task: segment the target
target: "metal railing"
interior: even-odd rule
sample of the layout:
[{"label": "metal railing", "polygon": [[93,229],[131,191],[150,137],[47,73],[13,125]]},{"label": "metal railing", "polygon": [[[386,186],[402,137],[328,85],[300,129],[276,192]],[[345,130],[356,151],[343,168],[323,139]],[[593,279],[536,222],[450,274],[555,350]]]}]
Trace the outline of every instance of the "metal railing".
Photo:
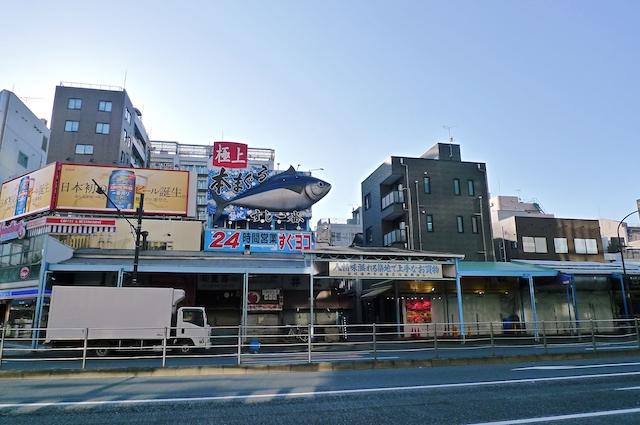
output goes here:
[{"label": "metal railing", "polygon": [[[90,329],[85,328],[65,329],[30,329],[2,328],[0,335],[0,368],[50,368],[125,367],[136,361],[151,367],[260,364],[281,364],[398,359],[425,359],[504,356],[522,354],[565,353],[640,349],[639,319],[615,319],[611,320],[516,322],[493,322],[453,323],[336,325],[332,324],[273,326],[224,326],[212,328],[212,335],[204,337],[195,334],[201,330],[166,328]],[[51,342],[47,340],[47,332],[65,337]],[[144,340],[141,335],[154,335]],[[122,339],[115,340],[113,335],[119,335]]]}]

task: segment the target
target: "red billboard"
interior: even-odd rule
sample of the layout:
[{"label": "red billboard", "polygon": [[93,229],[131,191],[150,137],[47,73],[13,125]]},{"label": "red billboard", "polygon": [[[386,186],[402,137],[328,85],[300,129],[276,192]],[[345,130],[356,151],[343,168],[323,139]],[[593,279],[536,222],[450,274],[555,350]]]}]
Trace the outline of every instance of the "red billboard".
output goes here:
[{"label": "red billboard", "polygon": [[248,145],[243,143],[220,141],[214,142],[213,153],[213,167],[236,168],[247,168],[248,164]]}]

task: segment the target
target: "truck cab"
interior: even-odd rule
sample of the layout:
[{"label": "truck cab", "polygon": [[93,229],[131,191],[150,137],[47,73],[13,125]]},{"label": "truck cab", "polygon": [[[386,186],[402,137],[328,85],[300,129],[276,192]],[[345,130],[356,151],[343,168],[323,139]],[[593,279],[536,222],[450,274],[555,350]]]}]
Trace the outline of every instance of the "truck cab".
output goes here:
[{"label": "truck cab", "polygon": [[176,341],[182,341],[184,347],[184,351],[188,351],[189,346],[197,348],[210,348],[211,327],[208,325],[206,313],[204,307],[180,307],[176,313],[176,318],[175,337]]}]

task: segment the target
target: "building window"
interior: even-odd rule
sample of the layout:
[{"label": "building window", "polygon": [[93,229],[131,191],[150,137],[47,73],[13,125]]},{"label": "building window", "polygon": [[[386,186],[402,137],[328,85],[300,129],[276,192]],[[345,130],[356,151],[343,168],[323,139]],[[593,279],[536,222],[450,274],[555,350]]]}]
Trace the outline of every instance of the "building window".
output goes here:
[{"label": "building window", "polygon": [[369,227],[365,230],[365,240],[366,244],[372,244],[373,242],[373,234],[372,229],[373,228]]},{"label": "building window", "polygon": [[128,134],[126,129],[123,129],[122,135],[122,139],[123,141],[127,141],[128,139]]},{"label": "building window", "polygon": [[207,212],[206,208],[198,208],[198,219],[203,221],[206,220],[207,220]]},{"label": "building window", "polygon": [[426,231],[429,232],[433,232],[434,230],[433,215],[429,214],[427,214],[426,217]]},{"label": "building window", "polygon": [[461,195],[460,179],[456,178],[453,181],[453,186],[454,194],[457,195]]},{"label": "building window", "polygon": [[456,217],[457,225],[457,232],[460,233],[464,233],[464,221],[462,216],[458,216]]},{"label": "building window", "polygon": [[472,233],[477,234],[479,233],[479,220],[478,216],[473,215],[471,218],[472,232]]},{"label": "building window", "polygon": [[68,101],[68,106],[67,104],[68,109],[77,110],[81,109],[82,104],[82,100],[77,98],[69,98]]},{"label": "building window", "polygon": [[471,196],[475,196],[475,185],[474,180],[467,180],[468,188],[468,195]]},{"label": "building window", "polygon": [[80,144],[76,144],[75,151],[76,154],[83,155],[92,155],[94,152],[94,146],[92,145]]},{"label": "building window", "polygon": [[595,239],[583,239],[575,238],[574,242],[576,254],[598,254],[597,243]]},{"label": "building window", "polygon": [[565,238],[554,238],[554,242],[555,252],[561,254],[568,253],[568,248],[567,239]]},{"label": "building window", "polygon": [[198,194],[197,197],[197,204],[200,205],[204,205],[208,202],[207,201],[206,195],[202,194]]},{"label": "building window", "polygon": [[42,141],[42,143],[41,147],[42,151],[46,152],[47,151],[48,143],[48,138],[45,136],[43,136]]},{"label": "building window", "polygon": [[208,189],[207,184],[208,186],[208,183],[206,179],[198,179],[197,182],[197,189],[206,190]]},{"label": "building window", "polygon": [[430,194],[431,192],[430,177],[426,176],[425,175],[423,179],[424,193],[426,194]]},{"label": "building window", "polygon": [[96,123],[96,133],[99,134],[109,134],[110,130],[110,124],[108,123]]},{"label": "building window", "polygon": [[523,252],[530,253],[548,253],[547,247],[547,243],[546,238],[542,237],[522,237]]},{"label": "building window", "polygon": [[29,159],[27,155],[20,151],[19,152],[17,161],[19,165],[25,168],[29,167],[28,166],[28,159]]},{"label": "building window", "polygon": [[65,132],[77,132],[79,129],[79,121],[71,121],[67,120],[65,123]]},{"label": "building window", "polygon": [[98,110],[100,111],[107,112],[111,112],[112,108],[112,102],[110,101],[99,101]]},{"label": "building window", "polygon": [[131,115],[129,110],[127,109],[129,108],[125,108],[125,119],[127,122],[127,123],[131,124]]},{"label": "building window", "polygon": [[364,209],[367,210],[370,208],[371,204],[371,196],[369,193],[365,195],[364,200]]}]

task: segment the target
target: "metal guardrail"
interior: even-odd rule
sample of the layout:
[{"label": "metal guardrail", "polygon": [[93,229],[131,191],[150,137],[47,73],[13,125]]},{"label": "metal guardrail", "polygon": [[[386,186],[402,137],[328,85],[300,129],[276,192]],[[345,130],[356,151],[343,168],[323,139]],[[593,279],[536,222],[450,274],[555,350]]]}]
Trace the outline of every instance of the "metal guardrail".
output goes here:
[{"label": "metal guardrail", "polygon": [[[189,346],[186,339],[175,336],[176,328],[76,329],[56,329],[56,334],[63,330],[72,337],[45,344],[47,329],[32,329],[2,328],[0,335],[0,368],[11,363],[50,362],[74,362],[83,370],[89,361],[149,359],[156,359],[162,368],[175,359],[190,359],[191,363],[216,361],[228,364],[283,363],[305,363],[352,360],[379,360],[394,355],[398,358],[426,358],[459,357],[474,355],[493,356],[525,353],[532,351],[545,353],[581,350],[598,351],[625,349],[640,349],[640,328],[638,319],[617,319],[613,320],[515,322],[477,322],[465,324],[463,333],[459,323],[326,325],[278,326],[215,326],[205,349]],[[138,331],[153,331],[165,337],[147,340],[98,340],[90,337],[106,331],[113,333],[122,332],[132,334]]]}]

